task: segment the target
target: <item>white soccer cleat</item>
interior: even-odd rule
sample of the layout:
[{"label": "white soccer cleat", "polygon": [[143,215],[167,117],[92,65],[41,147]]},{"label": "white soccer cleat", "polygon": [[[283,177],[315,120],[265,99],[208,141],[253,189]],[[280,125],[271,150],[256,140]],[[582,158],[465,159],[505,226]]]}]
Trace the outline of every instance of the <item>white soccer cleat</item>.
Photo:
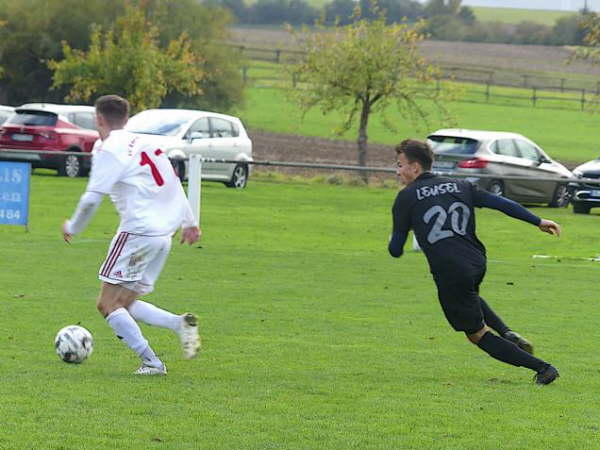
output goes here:
[{"label": "white soccer cleat", "polygon": [[185,359],[191,359],[196,356],[201,346],[201,341],[198,330],[198,321],[197,316],[191,313],[183,313],[181,324],[178,333],[180,337],[183,354]]},{"label": "white soccer cleat", "polygon": [[134,373],[134,375],[165,375],[167,374],[167,370],[166,365],[163,364],[161,367],[155,367],[142,364]]}]

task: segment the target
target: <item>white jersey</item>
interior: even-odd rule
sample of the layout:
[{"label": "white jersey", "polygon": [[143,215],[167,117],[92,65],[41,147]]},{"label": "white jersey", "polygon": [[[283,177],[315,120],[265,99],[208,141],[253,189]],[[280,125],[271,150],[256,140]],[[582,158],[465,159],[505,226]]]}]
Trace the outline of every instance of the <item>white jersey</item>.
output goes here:
[{"label": "white jersey", "polygon": [[118,231],[139,235],[156,236],[172,234],[181,226],[188,227],[196,224],[191,209],[180,182],[173,169],[166,154],[152,142],[151,137],[139,136],[124,130],[113,130],[106,139],[95,144],[91,173],[86,192],[94,192],[100,194],[108,194],[115,205],[121,220]]}]

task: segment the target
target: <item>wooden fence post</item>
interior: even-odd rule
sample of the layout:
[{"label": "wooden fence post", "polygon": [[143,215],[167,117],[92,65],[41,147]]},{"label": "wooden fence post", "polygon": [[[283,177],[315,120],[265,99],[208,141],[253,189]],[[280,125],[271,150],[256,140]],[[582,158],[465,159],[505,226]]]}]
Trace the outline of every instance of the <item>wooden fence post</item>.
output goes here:
[{"label": "wooden fence post", "polygon": [[242,68],[243,84],[246,85],[248,81],[248,74],[247,76],[248,70],[248,66],[246,65],[245,64]]},{"label": "wooden fence post", "polygon": [[532,87],[532,102],[534,107],[536,106],[537,96],[537,89],[536,87]]},{"label": "wooden fence post", "polygon": [[488,80],[486,84],[486,88],[485,92],[486,102],[489,103],[490,93],[490,81]]},{"label": "wooden fence post", "polygon": [[582,89],[581,102],[581,110],[583,111],[585,108],[585,101],[586,103],[585,94],[586,90],[584,89]]}]

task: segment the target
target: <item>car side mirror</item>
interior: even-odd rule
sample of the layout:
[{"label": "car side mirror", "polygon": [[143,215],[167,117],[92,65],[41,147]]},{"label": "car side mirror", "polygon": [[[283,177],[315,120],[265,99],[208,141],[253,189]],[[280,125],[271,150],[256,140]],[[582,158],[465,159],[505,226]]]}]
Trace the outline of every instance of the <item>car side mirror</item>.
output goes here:
[{"label": "car side mirror", "polygon": [[548,158],[542,155],[541,155],[539,159],[539,164],[547,163],[551,163],[552,161]]}]

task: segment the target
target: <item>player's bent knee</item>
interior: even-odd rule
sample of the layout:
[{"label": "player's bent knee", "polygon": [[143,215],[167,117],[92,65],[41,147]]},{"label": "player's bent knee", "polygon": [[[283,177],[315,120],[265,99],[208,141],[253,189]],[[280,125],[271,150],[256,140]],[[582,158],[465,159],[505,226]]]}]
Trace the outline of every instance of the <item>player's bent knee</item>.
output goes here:
[{"label": "player's bent knee", "polygon": [[482,328],[474,333],[465,333],[468,340],[472,343],[476,345],[478,344],[481,339],[490,329],[485,324]]},{"label": "player's bent knee", "polygon": [[96,304],[96,307],[98,311],[101,315],[105,317],[109,315],[115,309],[112,309],[107,305],[104,303],[99,299]]},{"label": "player's bent knee", "polygon": [[98,311],[105,317],[114,311],[122,307],[127,307],[131,302],[129,297],[133,297],[130,292],[117,286],[118,285],[104,284],[96,305]]}]

